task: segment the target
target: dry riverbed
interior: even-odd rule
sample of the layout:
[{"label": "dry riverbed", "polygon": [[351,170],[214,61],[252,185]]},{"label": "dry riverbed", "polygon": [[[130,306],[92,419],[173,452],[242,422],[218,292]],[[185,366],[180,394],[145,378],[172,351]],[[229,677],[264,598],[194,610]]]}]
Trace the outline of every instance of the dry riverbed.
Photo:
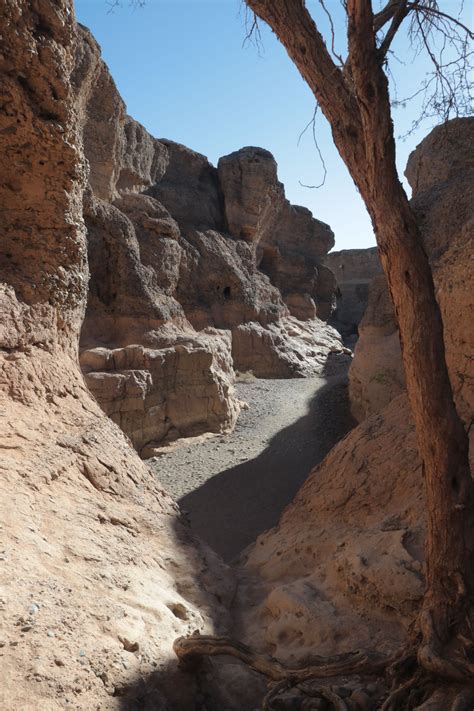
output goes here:
[{"label": "dry riverbed", "polygon": [[290,502],[310,471],[354,424],[349,412],[346,376],[280,380],[245,379],[237,383],[238,396],[250,406],[241,413],[235,430],[229,434],[183,440],[161,450],[160,455],[149,461],[163,484],[179,503],[198,535],[227,560],[231,560],[264,530],[276,524],[283,509]]}]

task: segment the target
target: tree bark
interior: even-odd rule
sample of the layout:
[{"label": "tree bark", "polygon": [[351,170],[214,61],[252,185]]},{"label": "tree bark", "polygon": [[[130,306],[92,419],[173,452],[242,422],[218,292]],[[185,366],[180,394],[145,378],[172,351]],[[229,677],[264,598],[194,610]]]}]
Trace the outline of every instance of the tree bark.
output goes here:
[{"label": "tree bark", "polygon": [[[334,64],[318,31],[302,0],[247,0],[248,6],[272,28],[313,92],[331,126],[336,146],[362,196],[372,221],[382,264],[388,283],[398,322],[408,394],[415,421],[419,451],[423,461],[428,515],[428,528],[426,550],[427,572],[427,590],[423,606],[425,647],[420,660],[427,667],[440,672],[436,660],[471,603],[474,590],[474,490],[469,467],[467,435],[456,410],[446,363],[441,315],[436,299],[431,271],[414,214],[398,177],[395,160],[395,146],[387,80],[376,44],[371,0],[347,0],[349,55],[343,70]],[[462,666],[462,674],[474,672],[467,663]],[[456,676],[458,666],[447,675]]]}]

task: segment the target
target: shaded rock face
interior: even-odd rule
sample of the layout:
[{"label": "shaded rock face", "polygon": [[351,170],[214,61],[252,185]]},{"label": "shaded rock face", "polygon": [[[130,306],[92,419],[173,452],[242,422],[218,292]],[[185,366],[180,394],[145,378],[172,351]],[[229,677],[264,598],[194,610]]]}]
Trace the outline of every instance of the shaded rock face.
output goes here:
[{"label": "shaded rock face", "polygon": [[[422,468],[416,445],[416,435],[407,398],[403,391],[403,377],[397,331],[384,276],[377,276],[372,283],[367,311],[360,325],[360,336],[350,374],[352,406],[362,422],[334,447],[321,464],[314,469],[293,502],[285,509],[278,526],[262,535],[242,556],[243,573],[237,599],[246,641],[292,664],[302,663],[316,650],[325,655],[357,648],[373,648],[392,653],[406,637],[407,630],[417,614],[424,590],[424,567],[425,509]],[[420,219],[424,242],[431,258],[437,292],[444,323],[447,360],[459,412],[468,428],[473,412],[472,369],[474,346],[472,339],[472,266],[473,176],[471,164],[458,154],[467,155],[466,145],[472,145],[474,120],[465,118],[435,129],[411,155],[407,172],[411,179],[414,174],[423,190],[414,194],[413,203]],[[474,461],[474,434],[471,427],[471,457]],[[440,155],[456,169],[439,164]]]},{"label": "shaded rock face", "polygon": [[[406,172],[413,189],[412,204],[418,217],[424,244],[432,267],[437,300],[440,306],[445,332],[446,357],[457,406],[462,416],[468,418],[474,406],[474,370],[472,354],[474,350],[474,336],[472,326],[474,316],[473,277],[472,267],[474,256],[474,167],[471,152],[467,147],[474,144],[474,118],[454,120],[433,130],[410,156]],[[350,373],[350,391],[353,413],[360,420],[381,408],[405,388],[397,326],[385,279],[381,277],[371,285],[368,309],[360,325],[360,335]]]},{"label": "shaded rock face", "polygon": [[332,252],[326,256],[325,263],[335,276],[337,284],[337,303],[336,308],[331,317],[330,321],[344,337],[349,338],[358,334],[358,327],[367,307],[369,296],[369,287],[371,282],[377,275],[381,274],[382,270],[376,247],[365,249],[351,249]]},{"label": "shaded rock face", "polygon": [[[154,443],[166,438],[195,435],[205,431],[222,432],[233,427],[241,407],[233,391],[234,367],[268,377],[301,376],[323,372],[329,355],[333,364],[346,360],[338,334],[316,317],[329,315],[336,286],[332,274],[321,262],[334,241],[330,228],[314,219],[308,210],[290,205],[277,178],[276,164],[271,154],[261,149],[243,149],[220,160],[217,170],[206,157],[170,140],[154,138],[126,113],[125,106],[100,55],[100,48],[87,30],[80,27],[72,79],[85,153],[90,167],[89,185],[84,198],[84,216],[88,238],[88,257],[91,274],[87,308],[81,336],[81,359],[87,383],[104,410],[123,428],[141,454],[151,451]],[[273,268],[266,268],[270,252],[276,255]]]},{"label": "shaded rock face", "polygon": [[327,320],[334,306],[335,283],[332,275],[323,265],[324,257],[334,244],[334,236],[329,226],[315,219],[307,208],[291,205],[285,197],[284,187],[278,180],[276,163],[271,153],[260,148],[246,147],[219,160],[218,172],[224,195],[225,213],[230,233],[237,239],[244,239],[254,246],[258,266],[279,289],[292,315],[303,320],[317,317]]},{"label": "shaded rock face", "polygon": [[369,418],[335,446],[320,465],[314,469],[292,503],[286,509],[277,527],[261,535],[243,555],[241,561],[246,573],[239,591],[238,612],[242,615],[246,641],[291,664],[296,664],[315,654],[332,654],[362,648],[391,652],[401,643],[424,592],[422,546],[425,527],[423,512],[423,484],[414,428],[406,398],[402,394],[386,410]]},{"label": "shaded rock face", "polygon": [[72,4],[67,0],[13,0],[0,4],[0,24],[2,28],[0,142],[4,163],[0,178],[3,248],[0,270],[0,444],[2,547],[2,643],[9,651],[2,659],[1,708],[59,710],[72,703],[84,709],[133,707],[144,688],[137,688],[136,678],[147,678],[160,666],[169,666],[171,682],[150,691],[149,702],[154,708],[186,707],[197,694],[192,682],[180,680],[172,661],[171,640],[194,629],[223,631],[233,586],[222,564],[194,539],[180,518],[175,505],[127,441],[120,429],[104,414],[86,388],[77,359],[80,327],[86,306],[88,276],[86,234],[83,218],[83,192],[87,176],[82,147],[81,105],[73,88],[76,55],[85,48],[78,40]]}]

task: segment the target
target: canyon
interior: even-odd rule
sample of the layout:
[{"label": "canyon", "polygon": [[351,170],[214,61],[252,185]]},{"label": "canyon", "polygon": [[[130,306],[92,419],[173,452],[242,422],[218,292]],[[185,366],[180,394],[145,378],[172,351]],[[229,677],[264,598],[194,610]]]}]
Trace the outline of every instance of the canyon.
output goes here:
[{"label": "canyon", "polygon": [[[0,3],[2,29],[0,146],[4,159],[0,189],[3,235],[0,275],[0,448],[2,452],[0,643],[2,671],[1,706],[6,709],[229,709],[257,709],[266,693],[265,679],[233,659],[210,659],[194,673],[178,667],[173,641],[191,635],[231,635],[294,667],[316,654],[339,654],[361,646],[393,654],[414,622],[424,590],[424,540],[426,529],[422,468],[406,393],[396,320],[375,249],[333,252],[333,231],[305,208],[288,202],[271,152],[248,146],[221,158],[216,168],[202,155],[171,140],[154,138],[129,115],[91,33],[76,22],[70,0]],[[410,157],[407,174],[443,317],[447,361],[458,410],[469,429],[474,405],[472,272],[474,204],[473,118],[456,119],[433,130]],[[210,450],[221,440],[260,464],[258,471],[228,464],[229,492],[247,477],[249,502],[256,497],[255,471],[287,473],[282,494],[272,499],[272,482],[260,493],[269,517],[222,489],[222,461],[213,469]],[[306,393],[302,411],[309,411],[301,447],[317,428],[325,433],[299,458],[293,452],[301,412],[277,421],[270,435],[293,427],[269,458],[238,426],[253,428],[284,405],[297,390]],[[350,710],[377,708],[386,691],[383,682],[340,679]],[[202,473],[200,497],[172,481],[183,475],[191,450]],[[219,534],[228,517],[226,505],[234,512],[234,532]],[[278,708],[304,708],[283,695]],[[161,483],[160,474],[183,504],[181,509]],[[210,486],[220,497],[201,508]],[[264,386],[268,388],[269,404],[259,411]]]}]

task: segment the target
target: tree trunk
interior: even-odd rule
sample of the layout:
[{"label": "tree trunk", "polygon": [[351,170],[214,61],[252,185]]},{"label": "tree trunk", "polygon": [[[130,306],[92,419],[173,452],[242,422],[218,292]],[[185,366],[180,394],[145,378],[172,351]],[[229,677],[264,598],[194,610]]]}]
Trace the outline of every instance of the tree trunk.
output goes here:
[{"label": "tree trunk", "polygon": [[[426,550],[427,570],[427,590],[423,606],[425,642],[430,648],[421,654],[423,665],[439,672],[436,660],[442,646],[448,642],[474,592],[474,567],[473,484],[469,470],[468,439],[455,407],[446,363],[441,315],[436,299],[431,271],[414,214],[398,178],[395,160],[395,147],[387,81],[376,46],[371,4],[369,0],[347,0],[349,56],[343,71],[334,64],[302,0],[247,0],[248,6],[273,29],[314,94],[331,126],[335,144],[361,194],[372,220],[383,268],[386,275],[398,322],[408,394],[415,421],[419,449],[424,467],[428,516],[428,530]],[[450,677],[457,676],[457,669],[444,670]]]}]

